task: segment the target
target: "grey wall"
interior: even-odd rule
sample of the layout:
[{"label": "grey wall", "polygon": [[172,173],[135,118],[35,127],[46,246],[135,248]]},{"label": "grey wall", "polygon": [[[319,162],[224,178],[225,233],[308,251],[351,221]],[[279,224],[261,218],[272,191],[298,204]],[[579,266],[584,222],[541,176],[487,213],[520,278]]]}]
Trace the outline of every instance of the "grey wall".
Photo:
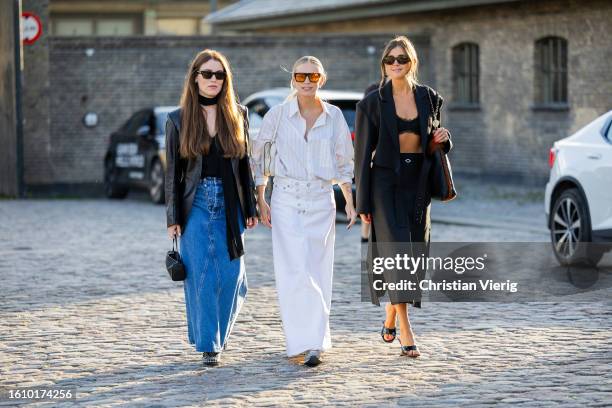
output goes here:
[{"label": "grey wall", "polygon": [[15,17],[18,13],[18,2],[13,0],[0,1],[0,195],[17,196],[19,192],[19,164],[18,142],[19,144],[17,114],[18,102],[16,98],[17,76],[19,68],[19,61],[16,61],[16,25]]},{"label": "grey wall", "polygon": [[[320,32],[346,34],[357,31],[363,33],[393,32],[410,37],[427,34],[431,40],[430,60],[438,91],[444,96],[445,102],[443,123],[452,130],[456,142],[452,160],[455,169],[483,176],[487,175],[540,185],[548,178],[547,154],[553,142],[569,135],[612,108],[612,36],[609,23],[612,19],[612,2],[608,0],[524,0],[524,1],[458,8],[445,8],[429,12],[399,13],[391,15],[278,28],[259,28],[260,33],[300,32],[304,35]],[[534,108],[534,41],[546,36],[559,36],[568,40],[568,109],[555,111]],[[480,51],[480,106],[474,110],[463,109],[453,104],[452,85],[452,47],[462,42],[472,42],[478,44]],[[453,2],[441,2],[450,7]]]},{"label": "grey wall", "polygon": [[33,44],[23,46],[24,69],[23,74],[23,95],[24,161],[24,178],[26,185],[34,183],[51,183],[55,181],[57,175],[52,160],[52,152],[58,147],[55,143],[50,132],[50,126],[51,122],[49,100],[50,89],[49,66],[49,0],[22,0],[22,10],[32,12],[40,18],[42,25],[42,36]]},{"label": "grey wall", "polygon": [[[548,176],[547,155],[554,141],[566,137],[612,107],[612,71],[609,66],[612,55],[608,22],[612,17],[612,4],[602,1],[526,2],[514,6],[474,7],[458,12],[422,13],[416,16],[390,16],[356,24],[360,31],[385,29],[407,34],[416,43],[422,64],[420,71],[420,82],[434,86],[445,98],[443,124],[452,131],[455,144],[451,157],[454,171],[512,179],[527,183],[543,184]],[[177,105],[186,67],[197,51],[206,48],[215,48],[229,56],[235,74],[237,90],[242,98],[255,91],[288,84],[289,76],[279,66],[289,67],[297,57],[308,54],[320,56],[330,75],[328,88],[361,90],[378,77],[377,61],[382,47],[393,34],[380,32],[355,35],[348,32],[320,35],[331,27],[320,27],[308,34],[271,34],[189,37],[53,38],[44,37],[36,44],[25,49],[24,97],[25,139],[25,175],[28,188],[65,184],[100,183],[102,179],[102,162],[108,136],[134,111],[148,105]],[[568,39],[569,63],[569,109],[558,111],[536,109],[533,105],[534,41],[550,34]],[[453,104],[451,73],[451,51],[453,46],[464,41],[476,42],[480,48],[480,81],[481,103],[477,110],[465,110]],[[48,0],[24,0],[24,9],[38,10],[46,28]],[[97,112],[101,121],[95,129],[86,129],[81,118],[88,111]],[[374,56],[367,53],[368,45],[375,48]]]},{"label": "grey wall", "polygon": [[[516,4],[467,9],[460,13],[442,13],[431,17],[429,23],[436,28],[432,35],[432,59],[435,63],[435,73],[440,91],[447,96],[446,123],[457,137],[452,158],[456,169],[480,175],[491,174],[542,185],[548,179],[548,151],[555,141],[568,136],[612,108],[612,37],[608,21],[612,21],[612,3],[599,0],[575,0],[547,1],[527,1]],[[539,109],[534,106],[534,45],[536,40],[548,36],[559,36],[568,40],[568,108],[564,110]],[[481,101],[479,109],[468,112],[452,105],[451,47],[466,41],[478,43],[480,51],[480,85]]]},{"label": "grey wall", "polygon": [[[50,173],[55,183],[89,183],[102,181],[102,165],[108,136],[135,111],[150,105],[177,105],[185,73],[193,56],[203,48],[215,48],[229,58],[234,76],[236,89],[242,99],[254,92],[271,87],[288,86],[290,75],[281,69],[280,64],[290,69],[296,59],[304,55],[315,55],[321,59],[330,77],[325,88],[363,91],[370,82],[378,79],[377,60],[389,35],[343,35],[295,37],[261,35],[257,36],[155,37],[108,38],[52,38],[50,42],[51,120],[51,147],[48,152],[52,165],[51,173],[45,165],[30,164],[29,173],[37,183],[46,183]],[[429,53],[427,40],[416,38],[424,63],[421,77],[428,78],[427,57]],[[91,130],[82,125],[83,116],[88,110],[99,114],[99,125]],[[367,53],[368,46],[375,46],[375,54],[371,56]]]}]

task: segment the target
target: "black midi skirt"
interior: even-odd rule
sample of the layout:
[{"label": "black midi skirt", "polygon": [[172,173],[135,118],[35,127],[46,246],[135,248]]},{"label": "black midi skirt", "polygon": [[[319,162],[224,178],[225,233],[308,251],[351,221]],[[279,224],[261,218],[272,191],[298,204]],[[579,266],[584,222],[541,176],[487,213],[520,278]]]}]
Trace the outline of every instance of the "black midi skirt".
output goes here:
[{"label": "black midi skirt", "polygon": [[[427,193],[423,218],[418,224],[415,219],[416,199],[423,160],[423,153],[400,153],[401,164],[399,174],[388,168],[376,166],[372,168],[371,190],[372,214],[371,232],[368,245],[368,272],[371,302],[380,305],[380,300],[386,293],[391,304],[409,303],[416,307],[421,307],[421,293],[418,287],[419,282],[424,279],[426,270],[424,262],[429,252],[430,218],[430,200]],[[406,256],[414,258],[424,258],[420,268],[410,263],[403,263],[398,267],[386,268],[380,273],[373,273],[373,260],[380,257],[397,259],[398,254],[401,260]],[[407,282],[413,282],[412,290],[396,288]],[[390,289],[394,284],[396,289]]]}]

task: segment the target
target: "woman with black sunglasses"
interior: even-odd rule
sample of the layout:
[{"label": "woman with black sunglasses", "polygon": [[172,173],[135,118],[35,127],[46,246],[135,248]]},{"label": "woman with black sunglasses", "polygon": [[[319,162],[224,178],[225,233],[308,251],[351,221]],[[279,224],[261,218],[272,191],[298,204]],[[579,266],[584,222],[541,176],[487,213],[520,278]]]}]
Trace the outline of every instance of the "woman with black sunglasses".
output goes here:
[{"label": "woman with black sunglasses", "polygon": [[217,365],[247,291],[247,285],[243,257],[243,233],[245,226],[252,229],[257,223],[253,180],[251,175],[248,154],[248,125],[246,108],[237,103],[228,62],[222,54],[213,50],[203,50],[193,60],[186,75],[179,109],[170,113],[166,125],[166,149],[167,171],[165,182],[168,233],[171,238],[180,237],[180,254],[186,269],[184,285],[189,342],[195,345],[196,350],[203,353],[203,362],[207,365]]},{"label": "woman with black sunglasses", "polygon": [[[414,257],[427,256],[429,248],[430,227],[430,200],[427,189],[426,177],[421,177],[421,168],[424,160],[428,160],[424,153],[430,141],[440,144],[446,153],[452,148],[449,131],[440,126],[439,108],[443,101],[442,97],[432,89],[417,82],[418,59],[413,44],[403,35],[390,41],[385,47],[380,64],[381,80],[378,92],[372,92],[358,103],[356,112],[355,159],[357,210],[363,222],[371,224],[368,253],[369,260],[377,257],[392,258],[399,254]],[[382,274],[374,274],[369,267],[370,296],[373,303],[379,306],[381,297],[387,294],[390,302],[386,307],[386,316],[381,333],[384,341],[390,343],[396,338],[396,319],[399,318],[401,351],[402,355],[417,357],[421,354],[416,346],[408,315],[407,303],[419,308],[421,304],[418,283],[424,278],[425,268],[414,271],[396,268],[383,269]],[[393,285],[405,281],[412,282],[416,290],[393,290]]]},{"label": "woman with black sunglasses", "polygon": [[[331,348],[329,321],[331,303],[335,230],[335,203],[332,184],[339,184],[347,204],[346,211],[350,229],[356,220],[351,188],[353,173],[353,148],[349,128],[339,108],[320,99],[317,91],[326,81],[325,71],[320,61],[310,55],[296,60],[292,70],[291,88],[295,89],[283,104],[273,107],[265,116],[258,135],[253,140],[252,163],[256,179],[261,222],[272,229],[272,240],[275,276],[288,357],[306,352],[304,363],[308,366],[317,366],[321,361],[321,352]],[[274,166],[274,187],[270,207],[265,198],[266,176],[264,147],[273,141],[275,145]]]}]

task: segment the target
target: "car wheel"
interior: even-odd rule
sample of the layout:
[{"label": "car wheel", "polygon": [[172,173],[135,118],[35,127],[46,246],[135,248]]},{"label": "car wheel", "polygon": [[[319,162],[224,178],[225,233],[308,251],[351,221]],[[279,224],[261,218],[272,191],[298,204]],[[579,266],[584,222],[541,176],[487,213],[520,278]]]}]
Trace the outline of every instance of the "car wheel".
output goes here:
[{"label": "car wheel", "polygon": [[164,203],[165,198],[164,191],[164,172],[162,164],[159,160],[155,160],[152,165],[151,169],[150,180],[150,186],[149,191],[151,199],[155,204],[160,204]]},{"label": "car wheel", "polygon": [[122,199],[126,197],[128,193],[129,189],[124,186],[118,185],[116,181],[117,177],[116,172],[111,159],[107,159],[105,163],[104,182],[104,187],[105,193],[108,198],[117,199]]},{"label": "car wheel", "polygon": [[577,189],[573,188],[564,191],[557,197],[552,208],[550,224],[551,238],[554,254],[561,265],[574,265],[581,264],[596,265],[604,253],[596,249],[594,245],[590,243],[591,239],[591,232],[587,209],[587,204]]}]

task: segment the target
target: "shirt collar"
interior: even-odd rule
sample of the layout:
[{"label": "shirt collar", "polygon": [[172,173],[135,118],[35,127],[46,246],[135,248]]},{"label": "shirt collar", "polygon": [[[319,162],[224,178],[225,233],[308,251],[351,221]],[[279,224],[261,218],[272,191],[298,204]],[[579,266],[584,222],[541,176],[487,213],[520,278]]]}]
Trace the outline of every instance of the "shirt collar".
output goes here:
[{"label": "shirt collar", "polygon": [[[299,113],[299,108],[297,96],[295,96],[290,100],[289,105],[289,117],[292,117],[298,113]],[[325,125],[327,116],[331,116],[330,109],[329,111],[328,105],[325,101],[321,101],[322,108],[325,115],[323,115],[322,121],[321,125]],[[317,127],[317,123],[322,119],[319,118],[315,124]]]}]

